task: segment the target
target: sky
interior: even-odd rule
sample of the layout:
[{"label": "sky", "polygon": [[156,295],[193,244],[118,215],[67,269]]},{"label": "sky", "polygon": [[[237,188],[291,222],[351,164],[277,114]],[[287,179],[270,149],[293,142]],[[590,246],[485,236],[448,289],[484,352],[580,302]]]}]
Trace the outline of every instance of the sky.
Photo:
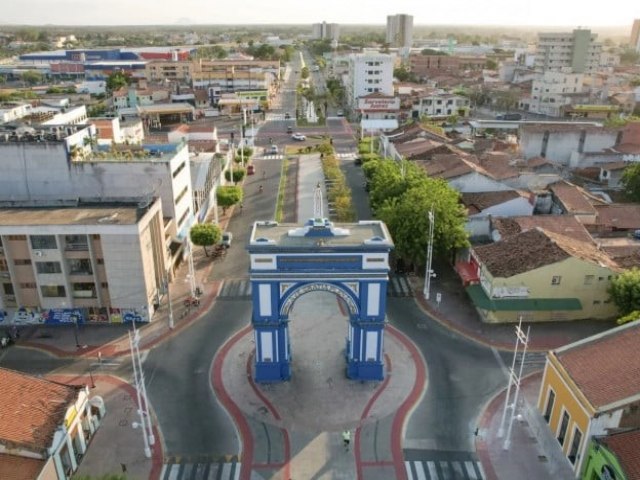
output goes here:
[{"label": "sky", "polygon": [[570,26],[594,27],[603,26],[631,26],[634,18],[640,18],[640,2],[636,0],[451,0],[444,1],[428,0],[279,0],[242,0],[235,5],[233,1],[208,0],[0,0],[0,24],[57,25],[174,25],[178,23],[209,24],[309,24],[324,21],[341,24],[386,24],[386,15],[400,13],[413,15],[415,25]]}]

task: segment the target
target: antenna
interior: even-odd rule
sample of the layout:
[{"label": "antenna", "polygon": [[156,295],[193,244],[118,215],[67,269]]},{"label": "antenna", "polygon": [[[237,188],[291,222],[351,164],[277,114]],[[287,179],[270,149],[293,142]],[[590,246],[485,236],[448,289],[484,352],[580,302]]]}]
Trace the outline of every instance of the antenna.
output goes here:
[{"label": "antenna", "polygon": [[323,200],[321,187],[319,181],[315,189],[314,196],[314,218],[324,218],[323,211]]}]

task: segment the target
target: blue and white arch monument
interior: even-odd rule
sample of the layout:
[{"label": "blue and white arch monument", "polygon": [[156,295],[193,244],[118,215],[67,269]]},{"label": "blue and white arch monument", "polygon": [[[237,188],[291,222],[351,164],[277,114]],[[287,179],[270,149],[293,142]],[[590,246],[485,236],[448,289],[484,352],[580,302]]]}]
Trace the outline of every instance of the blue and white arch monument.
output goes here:
[{"label": "blue and white arch monument", "polygon": [[276,382],[289,380],[291,376],[292,348],[289,342],[289,314],[297,298],[308,292],[321,290],[334,293],[344,301],[348,309],[349,319],[345,353],[347,378],[358,380],[383,380],[385,372],[383,352],[387,285],[389,269],[389,256],[393,243],[385,223],[378,221],[362,221],[358,223],[336,225],[323,218],[313,218],[302,226],[293,224],[279,224],[275,222],[254,222],[248,247],[253,307],[252,323],[254,328],[256,350],[255,357],[255,381],[260,382]]}]

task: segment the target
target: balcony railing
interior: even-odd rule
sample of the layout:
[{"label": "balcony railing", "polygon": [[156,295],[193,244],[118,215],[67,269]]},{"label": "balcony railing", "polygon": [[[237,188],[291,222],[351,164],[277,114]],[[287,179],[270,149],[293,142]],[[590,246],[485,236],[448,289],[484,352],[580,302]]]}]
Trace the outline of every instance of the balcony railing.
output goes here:
[{"label": "balcony railing", "polygon": [[88,243],[66,243],[65,248],[66,251],[87,251],[88,249]]}]

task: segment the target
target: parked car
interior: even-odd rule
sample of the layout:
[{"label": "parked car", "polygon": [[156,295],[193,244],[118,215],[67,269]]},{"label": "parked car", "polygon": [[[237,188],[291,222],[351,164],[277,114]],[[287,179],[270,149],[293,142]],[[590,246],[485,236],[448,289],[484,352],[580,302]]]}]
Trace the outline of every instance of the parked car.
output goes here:
[{"label": "parked car", "polygon": [[507,113],[505,114],[497,115],[495,120],[515,121],[521,120],[522,119],[522,115],[518,113]]},{"label": "parked car", "polygon": [[337,116],[339,117],[343,117],[344,115],[344,111],[342,110],[338,110],[337,112]]},{"label": "parked car", "polygon": [[298,141],[304,141],[306,140],[306,136],[302,134],[298,133],[294,133],[291,137],[293,140]]},{"label": "parked car", "polygon": [[288,111],[287,113],[286,111],[285,116],[284,118],[286,119],[290,119],[291,117],[290,113]]},{"label": "parked car", "polygon": [[279,150],[277,145],[271,145],[268,150],[268,153],[271,154],[278,154]]},{"label": "parked car", "polygon": [[288,134],[294,133],[293,132],[292,126],[287,126],[287,130],[286,130]]},{"label": "parked car", "polygon": [[222,235],[221,245],[225,247],[225,248],[229,248],[231,245],[233,238],[233,234],[230,232],[224,232]]},{"label": "parked car", "polygon": [[356,157],[354,160],[354,164],[359,166],[362,165],[363,161],[362,163],[362,158],[360,157]]},{"label": "parked car", "polygon": [[255,168],[253,164],[251,164],[247,166],[247,175],[253,175],[255,172]]}]

